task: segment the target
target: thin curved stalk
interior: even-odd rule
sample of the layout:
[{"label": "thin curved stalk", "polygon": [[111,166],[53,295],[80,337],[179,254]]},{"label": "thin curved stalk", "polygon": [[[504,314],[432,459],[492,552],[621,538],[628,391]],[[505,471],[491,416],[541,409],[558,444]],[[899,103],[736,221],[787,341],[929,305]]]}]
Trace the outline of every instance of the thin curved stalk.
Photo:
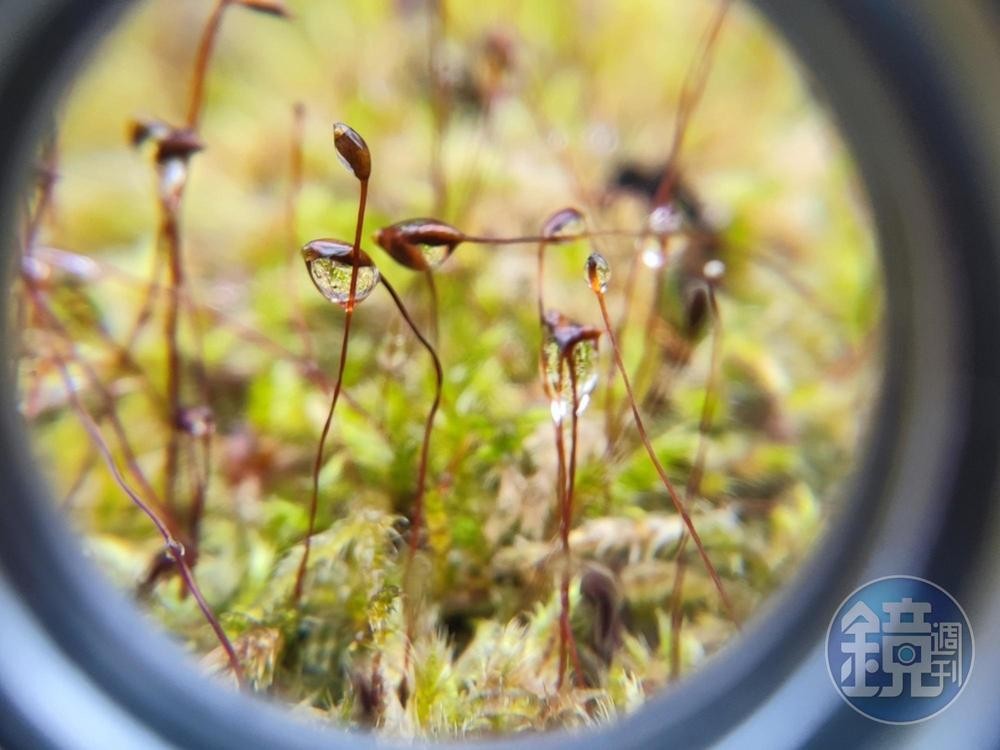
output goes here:
[{"label": "thin curved stalk", "polygon": [[405,321],[431,357],[435,373],[435,396],[426,421],[419,462],[417,488],[411,522],[410,548],[412,557],[418,547],[423,521],[423,503],[426,487],[427,465],[428,467],[430,438],[435,417],[440,405],[443,386],[443,370],[438,356],[433,346],[421,332],[408,313],[399,295],[383,275],[380,281],[392,298]]},{"label": "thin curved stalk", "polygon": [[190,93],[186,122],[189,128],[193,130],[198,129],[203,108],[204,90],[209,66],[225,10],[231,4],[232,0],[218,0],[205,24],[200,40],[192,73]]},{"label": "thin curved stalk", "polygon": [[658,206],[669,202],[679,177],[678,161],[692,117],[703,95],[711,69],[711,65],[718,39],[726,17],[732,5],[732,0],[721,0],[716,13],[701,39],[693,61],[688,69],[684,79],[678,101],[676,121],[666,167],[653,199],[653,205]]},{"label": "thin curved stalk", "polygon": [[[576,374],[573,359],[573,349],[571,348],[568,356],[561,361],[568,366],[572,397],[571,431],[569,465],[561,508],[560,531],[564,564],[560,585],[560,653],[557,683],[557,690],[562,689],[567,663],[567,654],[572,659],[574,672],[574,683],[578,686],[582,685],[583,675],[578,652],[570,622],[570,601],[569,592],[571,577],[571,553],[569,535],[572,522],[575,486],[577,456],[578,414],[579,405]],[[560,438],[562,434],[562,423],[559,427]]]},{"label": "thin curved stalk", "polygon": [[36,310],[47,322],[47,327],[56,333],[68,348],[70,358],[82,369],[87,379],[102,401],[104,412],[121,447],[127,467],[141,490],[156,506],[161,506],[158,496],[139,465],[137,456],[128,438],[123,424],[117,413],[114,396],[110,393],[93,367],[76,349],[72,336],[45,300],[33,283],[22,277]]},{"label": "thin curved stalk", "polygon": [[487,245],[506,245],[527,244],[539,242],[547,244],[563,244],[584,239],[607,238],[630,238],[634,239],[647,237],[653,234],[650,230],[631,231],[614,229],[607,230],[597,230],[558,236],[559,237],[532,235],[509,237],[491,237],[471,235],[462,235],[462,242]]},{"label": "thin curved stalk", "polygon": [[[609,360],[606,378],[606,383],[604,405],[605,431],[605,455],[610,456],[614,447],[618,425],[621,419],[616,419],[614,392],[612,387],[617,370],[613,357]],[[623,344],[632,308],[632,302],[637,281],[640,261],[640,253],[634,253],[631,259],[625,285],[624,300],[624,307],[616,328],[616,336],[618,341]]]},{"label": "thin curved stalk", "polygon": [[[559,520],[559,533],[563,558],[563,567],[560,583],[559,653],[556,690],[560,690],[563,686],[568,659],[572,658],[574,669],[574,679],[578,684],[582,677],[579,657],[570,625],[570,604],[569,595],[571,556],[569,534],[572,518],[573,495],[575,488],[577,430],[578,420],[578,401],[576,375],[572,360],[573,352],[571,347],[568,358],[560,352],[558,364],[557,396],[561,399],[564,365],[568,365],[572,395],[572,426],[569,465],[567,470],[567,464],[564,433],[564,415],[557,419],[553,418],[553,424],[557,462],[556,491]],[[537,251],[537,310],[542,333],[539,348],[539,366],[542,379],[546,383],[545,362],[545,352],[544,254],[552,238],[540,237]]]},{"label": "thin curved stalk", "polygon": [[315,530],[315,521],[318,507],[319,475],[322,466],[325,444],[342,388],[343,378],[348,352],[351,324],[356,303],[357,277],[358,278],[360,245],[367,201],[368,180],[363,178],[360,182],[360,190],[354,243],[351,256],[352,264],[352,272],[347,303],[345,307],[345,320],[338,367],[331,404],[321,433],[313,468],[309,518],[302,559],[297,572],[292,601],[297,605],[301,598],[311,547],[311,539]]},{"label": "thin curved stalk", "polygon": [[[172,536],[164,523],[148,505],[130,488],[118,469],[92,418],[74,394],[70,396],[85,428],[104,459],[116,482],[126,493],[132,501],[152,522],[164,540],[165,548],[172,559],[183,581],[186,590],[193,595],[201,612],[212,629],[225,652],[231,668],[241,689],[245,687],[245,678],[243,670],[232,644],[202,593],[186,560],[185,547]],[[64,362],[56,355],[61,375],[67,388],[72,390],[72,382]]]},{"label": "thin curved stalk", "polygon": [[[406,567],[404,574],[404,590],[408,596],[412,590],[412,576],[414,569],[414,560],[420,545],[424,524],[424,503],[431,432],[441,399],[443,386],[443,372],[438,355],[430,342],[425,338],[408,313],[399,295],[383,275],[380,281],[394,301],[397,308],[407,324],[431,357],[435,373],[435,396],[426,420],[419,462],[417,488],[412,508]],[[407,602],[406,623],[406,639],[402,685],[406,684],[406,675],[410,661],[415,627],[416,601]],[[401,689],[401,695],[407,693]]]},{"label": "thin curved stalk", "polygon": [[667,490],[673,504],[696,546],[730,619],[740,628],[740,621],[722,583],[721,579],[705,548],[685,506],[657,457],[639,412],[632,388],[612,327],[604,295],[595,289],[607,333],[612,346],[615,360],[624,383],[638,433],[645,449],[663,485]]},{"label": "thin curved stalk", "polygon": [[[231,667],[241,688],[245,686],[244,672],[232,644],[201,592],[186,559],[184,546],[174,537],[165,521],[161,519],[154,509],[131,488],[116,465],[111,452],[96,423],[79,398],[65,359],[57,352],[52,352],[71,405],[93,443],[100,453],[115,481],[131,500],[150,520],[164,541],[166,551],[173,560],[187,590],[192,593],[204,617],[209,624],[227,655]],[[26,280],[32,300],[41,308],[47,308],[40,293],[30,280]]]},{"label": "thin curved stalk", "polygon": [[[606,440],[607,440],[606,454],[610,455],[615,443],[618,431],[627,408],[625,401],[616,409],[614,405],[613,392],[610,387],[616,371],[616,365],[613,357],[608,366],[608,386],[605,397]],[[656,306],[661,293],[663,278],[662,266],[657,271],[652,292],[650,307],[647,314],[635,379],[637,385],[641,385],[640,377],[644,372],[648,349],[653,337],[653,330],[656,319]],[[639,273],[640,253],[635,253],[632,258],[624,289],[624,307],[621,318],[615,331],[615,338],[623,350],[625,332],[633,309],[634,293]],[[666,257],[667,247],[667,236],[661,233],[656,236],[662,256]]]},{"label": "thin curved stalk", "polygon": [[318,505],[318,484],[320,470],[322,466],[325,444],[342,387],[343,377],[347,355],[351,323],[353,316],[353,310],[348,309],[346,313],[337,375],[334,387],[334,391],[318,445],[312,473],[312,485],[307,532],[304,541],[304,552],[297,572],[292,601],[294,605],[300,601],[311,548],[311,541],[315,528],[315,522]]}]

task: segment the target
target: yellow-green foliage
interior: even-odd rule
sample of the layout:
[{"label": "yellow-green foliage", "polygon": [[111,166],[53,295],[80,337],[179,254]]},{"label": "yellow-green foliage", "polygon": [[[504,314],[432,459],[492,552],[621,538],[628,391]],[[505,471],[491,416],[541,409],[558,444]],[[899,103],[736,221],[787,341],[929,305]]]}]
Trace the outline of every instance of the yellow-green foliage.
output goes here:
[{"label": "yellow-green foliage", "polygon": [[[202,316],[203,350],[217,428],[195,575],[234,643],[252,690],[294,707],[307,719],[370,728],[398,737],[452,737],[594,725],[627,715],[673,678],[671,661],[687,672],[737,634],[692,543],[682,543],[683,526],[636,433],[604,339],[596,357],[599,385],[579,425],[576,494],[568,563],[557,542],[553,429],[539,375],[534,245],[462,246],[436,273],[444,398],[432,434],[426,498],[426,547],[409,559],[408,533],[423,426],[433,393],[430,363],[381,288],[356,309],[342,395],[320,473],[317,526],[300,606],[291,602],[307,524],[313,456],[331,395],[315,375],[336,373],[344,313],[315,293],[296,253],[312,237],[353,237],[358,184],[336,161],[329,125],[343,119],[363,134],[372,150],[373,172],[363,244],[426,333],[432,328],[425,279],[397,265],[368,238],[379,226],[431,212],[437,200],[431,177],[435,114],[429,91],[427,13],[417,1],[289,2],[288,22],[232,7],[224,21],[208,82],[201,134],[207,149],[193,157],[183,212],[183,248],[192,299],[213,308]],[[631,239],[602,238],[598,244],[613,268],[608,300],[615,321],[630,313],[621,341],[656,453],[683,496],[704,438],[704,477],[686,504],[739,614],[748,618],[816,546],[864,445],[864,424],[878,389],[881,295],[872,234],[849,155],[778,41],[752,9],[737,2],[723,30],[708,89],[688,131],[680,161],[685,183],[704,203],[728,272],[718,292],[723,331],[715,414],[703,436],[699,427],[712,366],[710,325],[683,340],[684,285],[697,252],[675,237],[661,270],[639,261],[657,248]],[[447,2],[447,36],[437,51],[452,89],[440,151],[448,188],[440,217],[477,236],[534,234],[552,211],[580,204],[596,228],[643,229],[650,207],[637,196],[610,192],[611,176],[626,161],[659,170],[670,148],[677,93],[715,2],[686,0],[456,1]],[[181,120],[196,36],[210,0],[152,0],[135,10],[75,83],[59,120],[60,178],[42,243],[91,256],[145,280],[154,255],[156,224],[153,167],[124,143],[125,123],[137,114]],[[30,326],[22,382],[39,455],[54,471],[53,488],[62,496],[83,476],[65,508],[92,559],[122,590],[135,590],[161,542],[96,461],[45,355],[48,338]],[[100,330],[121,341],[138,310],[144,285],[101,278],[59,285],[53,303],[110,387],[144,470],[159,488],[167,430],[162,403],[144,396],[142,376],[162,393],[165,361],[160,311],[135,344],[140,373],[122,371]],[[221,676],[229,673],[224,656],[191,597],[167,577],[143,600],[151,616]],[[590,241],[550,249],[546,263],[546,303],[582,322],[600,327],[600,314],[582,273]],[[559,579],[569,565],[572,625],[583,671],[558,691]],[[292,103],[305,103],[304,180],[293,227],[286,226]],[[488,107],[481,98],[489,40],[509,41],[512,61]],[[185,322],[181,346],[189,357],[197,341]],[[193,469],[186,454],[182,497],[190,496]],[[187,364],[184,400],[199,398]],[[308,325],[308,351],[295,321],[300,313]]]}]

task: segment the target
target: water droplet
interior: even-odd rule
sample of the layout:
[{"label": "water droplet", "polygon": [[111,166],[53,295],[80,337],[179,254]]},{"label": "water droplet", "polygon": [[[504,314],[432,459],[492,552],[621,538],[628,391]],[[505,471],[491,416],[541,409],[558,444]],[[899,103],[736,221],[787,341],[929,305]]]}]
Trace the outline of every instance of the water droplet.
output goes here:
[{"label": "water droplet", "polygon": [[582,234],[586,233],[586,224],[584,214],[574,207],[567,207],[556,212],[547,219],[542,228],[542,236],[554,240],[567,240],[575,238]]},{"label": "water droplet", "polygon": [[159,162],[159,193],[161,201],[168,204],[178,201],[187,179],[187,164],[185,159],[178,157],[173,157]]},{"label": "water droplet", "polygon": [[100,266],[90,257],[53,248],[39,247],[35,251],[50,258],[53,265],[60,270],[78,279],[89,280],[97,279],[100,275]]},{"label": "water droplet", "polygon": [[371,158],[369,149],[366,143],[359,133],[343,122],[338,122],[333,125],[334,142],[340,161],[360,180],[367,180],[371,172]]},{"label": "water droplet", "polygon": [[51,266],[43,261],[31,256],[23,256],[21,259],[21,265],[22,271],[33,283],[42,284],[48,281],[52,274]]},{"label": "water droplet", "polygon": [[465,239],[465,235],[455,227],[435,219],[417,218],[403,221],[379,230],[375,233],[375,241],[381,247],[395,260],[406,267],[416,270],[434,269],[440,266]]},{"label": "water droplet", "polygon": [[[328,239],[312,240],[302,248],[302,255],[315,286],[326,299],[347,308],[350,303],[350,290],[353,271],[352,254],[353,246],[349,243]],[[367,298],[378,283],[380,277],[378,269],[367,255],[359,249],[357,277],[354,299],[355,304]]]},{"label": "water droplet", "polygon": [[600,330],[587,326],[576,324],[558,312],[549,311],[545,319],[545,338],[542,351],[545,390],[550,399],[552,420],[558,424],[571,412],[573,401],[573,378],[568,368],[572,367],[576,382],[577,414],[581,416],[589,404],[591,395],[597,383],[597,358]]},{"label": "water droplet", "polygon": [[662,267],[666,261],[666,257],[658,241],[652,241],[647,243],[642,251],[641,260],[646,267],[654,270]]},{"label": "water droplet", "polygon": [[663,235],[673,233],[679,231],[682,225],[682,214],[672,205],[662,205],[654,209],[650,214],[648,218],[648,227],[651,232],[658,235]]},{"label": "water droplet", "polygon": [[193,437],[204,437],[214,432],[215,428],[214,414],[209,406],[195,406],[182,409],[177,420],[179,428]]},{"label": "water droplet", "polygon": [[588,258],[586,266],[586,277],[593,290],[602,294],[606,293],[611,275],[610,267],[605,257],[600,252],[593,252]]},{"label": "water droplet", "polygon": [[186,549],[184,544],[171,537],[165,543],[168,550],[178,558],[183,559],[186,557]]},{"label": "water droplet", "polygon": [[724,276],[726,271],[726,267],[723,261],[716,259],[707,261],[703,268],[703,277],[710,283],[715,284],[721,281]]}]

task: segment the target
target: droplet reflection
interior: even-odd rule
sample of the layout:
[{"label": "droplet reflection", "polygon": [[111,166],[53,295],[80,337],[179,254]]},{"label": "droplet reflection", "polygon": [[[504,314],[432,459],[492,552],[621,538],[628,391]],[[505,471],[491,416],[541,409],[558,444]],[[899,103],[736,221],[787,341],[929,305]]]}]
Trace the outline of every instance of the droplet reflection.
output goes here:
[{"label": "droplet reflection", "polygon": [[[320,293],[327,299],[346,308],[349,304],[351,281],[353,270],[352,255],[353,245],[336,240],[318,239],[306,244],[301,251],[312,281]],[[354,297],[354,303],[362,301],[368,297],[379,282],[380,277],[379,272],[371,260],[364,252],[359,250],[357,279]]]}]

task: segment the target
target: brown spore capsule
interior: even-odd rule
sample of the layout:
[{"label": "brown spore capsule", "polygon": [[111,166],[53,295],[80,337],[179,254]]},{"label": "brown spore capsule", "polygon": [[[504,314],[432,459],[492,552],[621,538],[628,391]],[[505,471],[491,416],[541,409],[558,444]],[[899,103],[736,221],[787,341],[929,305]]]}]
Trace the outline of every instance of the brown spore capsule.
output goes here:
[{"label": "brown spore capsule", "polygon": [[335,147],[342,162],[360,181],[367,181],[371,173],[371,157],[369,148],[365,141],[358,132],[343,122],[338,122],[333,125],[334,141]]},{"label": "brown spore capsule", "polygon": [[188,128],[181,128],[177,129],[171,129],[164,135],[157,139],[156,161],[162,163],[175,159],[186,160],[193,154],[204,149],[205,145],[196,132]]},{"label": "brown spore capsule", "polygon": [[464,234],[456,228],[444,222],[429,218],[415,218],[403,221],[378,230],[374,235],[375,242],[400,264],[414,270],[425,270],[437,268],[449,257],[457,246],[466,239]]}]

